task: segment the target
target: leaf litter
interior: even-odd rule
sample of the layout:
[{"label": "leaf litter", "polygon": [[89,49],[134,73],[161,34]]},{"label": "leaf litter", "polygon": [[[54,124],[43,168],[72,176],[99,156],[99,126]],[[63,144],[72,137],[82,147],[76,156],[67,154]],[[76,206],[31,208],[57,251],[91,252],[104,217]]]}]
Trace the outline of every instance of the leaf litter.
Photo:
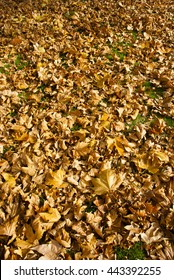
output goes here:
[{"label": "leaf litter", "polygon": [[173,36],[172,22],[174,18],[173,1],[166,2],[162,0],[134,2],[128,0],[116,1],[66,0],[8,1],[0,0],[1,17],[0,56],[0,251],[1,259],[11,260],[30,259],[60,259],[64,260],[93,259],[174,259],[174,158],[173,154],[174,112],[173,89],[174,91]]}]

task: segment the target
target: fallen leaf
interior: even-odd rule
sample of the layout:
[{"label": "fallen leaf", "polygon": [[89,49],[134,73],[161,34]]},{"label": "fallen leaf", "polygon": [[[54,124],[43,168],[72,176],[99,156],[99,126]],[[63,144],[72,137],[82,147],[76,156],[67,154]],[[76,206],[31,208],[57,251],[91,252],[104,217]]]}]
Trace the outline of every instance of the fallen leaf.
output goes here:
[{"label": "fallen leaf", "polygon": [[63,188],[67,186],[67,183],[64,182],[65,174],[66,174],[64,170],[61,168],[58,170],[54,171],[50,170],[46,178],[45,184],[48,185],[53,186],[55,188]]},{"label": "fallen leaf", "polygon": [[92,182],[94,186],[94,190],[95,194],[100,195],[106,194],[107,192],[111,191],[115,191],[122,183],[125,177],[125,174],[123,173],[116,174],[116,173],[114,170],[108,169],[107,170],[101,171],[98,176],[98,178],[94,178],[93,177]]},{"label": "fallen leaf", "polygon": [[15,188],[16,182],[15,176],[14,178],[11,174],[4,172],[3,171],[2,175],[5,180],[9,186],[9,187],[13,188],[14,186]]},{"label": "fallen leaf", "polygon": [[45,222],[49,222],[53,223],[58,221],[61,217],[60,213],[59,212],[56,208],[49,208],[48,212],[45,212],[39,213],[39,215]]},{"label": "fallen leaf", "polygon": [[12,237],[15,238],[16,236],[16,231],[17,225],[19,218],[18,214],[17,216],[16,216],[8,221],[3,225],[0,225],[0,235],[14,236]]}]

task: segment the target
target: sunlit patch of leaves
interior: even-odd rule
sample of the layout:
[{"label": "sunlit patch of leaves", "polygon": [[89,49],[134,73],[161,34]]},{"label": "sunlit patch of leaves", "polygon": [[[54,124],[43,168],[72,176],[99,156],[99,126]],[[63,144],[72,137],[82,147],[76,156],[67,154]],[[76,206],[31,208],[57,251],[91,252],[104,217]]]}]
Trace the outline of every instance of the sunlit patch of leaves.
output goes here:
[{"label": "sunlit patch of leaves", "polygon": [[[163,13],[163,6],[159,8],[160,13],[151,14],[139,1],[135,1],[135,10],[127,9],[127,1],[92,1],[78,0],[74,2],[68,1],[44,1],[40,7],[37,2],[33,0],[33,6],[28,10],[29,1],[22,2],[22,10],[10,8],[7,16],[5,11],[3,17],[5,23],[3,27],[0,54],[2,58],[0,65],[0,112],[1,118],[0,169],[2,213],[0,219],[0,234],[4,235],[0,242],[0,248],[3,243],[2,258],[13,259],[41,258],[50,259],[115,259],[146,259],[145,246],[149,257],[152,251],[153,258],[174,259],[174,252],[172,242],[167,240],[156,221],[160,220],[169,233],[173,230],[171,202],[173,198],[173,101],[172,97],[173,83],[171,54],[173,50],[168,9]],[[147,246],[139,242],[134,243],[137,237],[135,231],[142,235]],[[125,230],[125,220],[129,223],[129,238]],[[150,9],[156,10],[155,4],[148,3]],[[164,27],[157,32],[157,24]],[[149,22],[147,29],[144,24],[147,18]],[[21,34],[21,38],[15,37],[16,32]],[[154,226],[149,228],[150,221]],[[150,19],[155,15],[155,21]],[[19,30],[15,32],[18,23]]]}]

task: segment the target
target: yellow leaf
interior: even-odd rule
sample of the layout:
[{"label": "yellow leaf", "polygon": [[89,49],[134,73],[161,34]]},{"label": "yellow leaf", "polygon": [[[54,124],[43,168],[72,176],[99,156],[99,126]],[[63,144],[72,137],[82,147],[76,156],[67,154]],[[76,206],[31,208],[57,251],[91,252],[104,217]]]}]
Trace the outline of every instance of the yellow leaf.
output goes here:
[{"label": "yellow leaf", "polygon": [[127,139],[121,137],[117,137],[113,138],[108,137],[107,140],[107,148],[112,151],[114,147],[115,146],[119,154],[119,155],[123,156],[125,152],[125,149],[129,147],[129,148],[131,147],[131,143],[128,142]]},{"label": "yellow leaf", "polygon": [[27,241],[23,240],[19,238],[16,238],[16,242],[15,240],[14,245],[22,249],[26,249],[30,248],[33,244],[32,244]]},{"label": "yellow leaf", "polygon": [[84,140],[86,138],[86,134],[89,133],[88,131],[84,129],[81,129],[77,131],[73,131],[73,135],[78,137],[81,139],[79,140]]},{"label": "yellow leaf", "polygon": [[88,57],[88,53],[82,52],[80,53],[83,58],[87,58]]},{"label": "yellow leaf", "polygon": [[113,147],[114,149],[115,143],[115,139],[108,137],[107,140],[107,146],[108,150],[111,150],[112,152]]},{"label": "yellow leaf", "polygon": [[79,155],[83,156],[87,154],[88,152],[89,154],[89,144],[85,142],[80,142],[76,144],[75,149],[76,153]]},{"label": "yellow leaf", "polygon": [[42,14],[42,15],[38,13],[35,11],[33,14],[33,18],[37,21],[41,22],[42,21],[47,17],[47,14]]},{"label": "yellow leaf", "polygon": [[110,122],[108,121],[102,121],[100,127],[100,128],[104,128],[109,129],[110,127]]},{"label": "yellow leaf", "polygon": [[49,208],[48,212],[39,213],[39,215],[45,222],[49,222],[53,223],[58,221],[61,217],[61,216],[59,212],[56,208]]},{"label": "yellow leaf", "polygon": [[54,171],[51,170],[48,175],[46,179],[45,185],[46,183],[46,185],[50,185],[56,188],[62,188],[67,186],[67,184],[63,181],[65,176],[65,172],[62,168],[58,169],[60,170]]},{"label": "yellow leaf", "polygon": [[98,140],[92,139],[89,143],[89,147],[94,147],[96,145],[97,141]]},{"label": "yellow leaf", "polygon": [[71,246],[71,239],[69,233],[63,228],[61,228],[58,233],[60,234],[55,238],[57,242],[63,246],[63,247],[68,248]]},{"label": "yellow leaf", "polygon": [[124,179],[125,175],[125,174],[122,173],[116,174],[114,170],[109,169],[102,171],[99,174],[98,178],[91,179],[94,186],[94,190],[95,194],[100,195],[106,194],[107,192],[116,190],[122,183]]},{"label": "yellow leaf", "polygon": [[109,117],[110,116],[106,113],[102,113],[104,114],[102,115],[100,120],[105,121],[107,121]]},{"label": "yellow leaf", "polygon": [[0,235],[15,236],[16,236],[16,229],[19,217],[18,215],[16,216],[12,219],[8,221],[3,225],[0,226]]},{"label": "yellow leaf", "polygon": [[4,172],[3,171],[2,175],[6,182],[8,183],[9,187],[13,188],[13,186],[14,188],[16,184],[16,180],[11,174]]},{"label": "yellow leaf", "polygon": [[36,164],[29,158],[30,157],[26,155],[26,161],[27,167],[23,167],[21,168],[23,172],[31,176],[34,176],[36,172]]},{"label": "yellow leaf", "polygon": [[41,239],[43,235],[46,230],[47,229],[43,227],[41,221],[40,222],[40,217],[36,217],[32,223],[32,226],[35,232],[36,239],[39,240]]},{"label": "yellow leaf", "polygon": [[160,168],[154,165],[153,164],[152,162],[147,159],[146,155],[145,153],[142,157],[142,158],[139,159],[137,163],[138,167],[142,169],[146,169],[147,170],[153,174],[156,174],[154,173],[158,172],[159,169]]},{"label": "yellow leaf", "polygon": [[28,140],[29,136],[27,133],[23,133],[22,135],[16,134],[14,138],[15,140],[20,141],[24,141]]},{"label": "yellow leaf", "polygon": [[115,146],[119,154],[119,155],[123,156],[124,154],[124,150],[123,139],[119,138],[121,137],[116,137],[115,140]]},{"label": "yellow leaf", "polygon": [[168,162],[169,160],[169,158],[167,154],[163,152],[157,151],[155,151],[155,155],[160,161],[164,162]]},{"label": "yellow leaf", "polygon": [[22,90],[23,89],[27,89],[29,87],[27,83],[25,81],[23,82],[19,82],[16,86],[17,88]]},{"label": "yellow leaf", "polygon": [[29,243],[33,243],[36,238],[36,236],[32,228],[29,224],[25,224],[25,228],[26,230],[25,234],[27,239]]},{"label": "yellow leaf", "polygon": [[163,163],[163,162],[167,163],[169,160],[169,158],[167,154],[163,152],[155,150],[152,150],[152,151],[138,155],[137,154],[137,159],[135,159],[135,162],[139,168],[145,169],[154,174],[158,172],[160,167]]},{"label": "yellow leaf", "polygon": [[40,102],[41,98],[41,95],[37,94],[31,94],[30,96],[29,94],[28,100],[35,100],[36,102]]},{"label": "yellow leaf", "polygon": [[143,41],[145,42],[140,43],[139,47],[142,49],[147,48],[151,47],[150,46],[150,45],[149,41]]}]

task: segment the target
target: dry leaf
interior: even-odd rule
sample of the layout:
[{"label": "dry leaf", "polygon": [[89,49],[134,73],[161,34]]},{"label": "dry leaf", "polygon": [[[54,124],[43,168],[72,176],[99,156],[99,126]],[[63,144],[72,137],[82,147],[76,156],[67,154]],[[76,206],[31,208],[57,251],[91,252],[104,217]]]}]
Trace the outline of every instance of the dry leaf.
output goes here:
[{"label": "dry leaf", "polygon": [[10,220],[5,223],[4,225],[0,225],[0,235],[2,235],[13,236],[15,239],[16,235],[16,231],[17,225],[19,218],[18,214],[17,216],[16,216]]},{"label": "dry leaf", "polygon": [[39,214],[40,217],[46,222],[48,222],[53,223],[58,221],[61,217],[60,213],[59,212],[56,208],[49,208],[48,212],[40,213]]},{"label": "dry leaf", "polygon": [[53,186],[55,188],[63,188],[67,186],[67,183],[64,182],[65,174],[66,174],[64,170],[61,167],[59,170],[55,171],[50,170],[49,173],[46,178],[45,184],[48,185]]},{"label": "dry leaf", "polygon": [[160,167],[163,163],[167,163],[169,160],[169,158],[167,154],[163,152],[155,150],[152,150],[152,151],[138,155],[137,154],[137,159],[135,159],[135,163],[137,164],[139,168],[145,169],[154,174],[158,172]]},{"label": "dry leaf", "polygon": [[11,174],[4,172],[3,171],[2,175],[9,187],[13,188],[14,186],[15,188],[16,182],[15,176],[14,178]]},{"label": "dry leaf", "polygon": [[36,163],[35,163],[30,159],[28,155],[25,156],[27,167],[23,167],[21,168],[23,172],[31,176],[34,176],[35,175],[37,166]]},{"label": "dry leaf", "polygon": [[95,194],[100,195],[106,194],[107,192],[111,191],[115,191],[122,183],[125,177],[125,174],[123,173],[116,174],[116,173],[114,170],[108,169],[99,173],[98,178],[91,179],[94,186],[94,190]]},{"label": "dry leaf", "polygon": [[152,223],[151,227],[147,230],[146,231],[145,233],[141,233],[141,237],[142,241],[146,243],[146,244],[150,244],[154,242],[160,242],[162,240],[163,234],[159,227],[156,223]]},{"label": "dry leaf", "polygon": [[60,244],[58,243],[54,240],[53,239],[50,243],[46,244],[38,245],[31,248],[33,250],[38,252],[44,256],[39,259],[43,260],[54,260],[58,259],[58,253],[59,255],[62,251],[62,246],[58,245]]}]

